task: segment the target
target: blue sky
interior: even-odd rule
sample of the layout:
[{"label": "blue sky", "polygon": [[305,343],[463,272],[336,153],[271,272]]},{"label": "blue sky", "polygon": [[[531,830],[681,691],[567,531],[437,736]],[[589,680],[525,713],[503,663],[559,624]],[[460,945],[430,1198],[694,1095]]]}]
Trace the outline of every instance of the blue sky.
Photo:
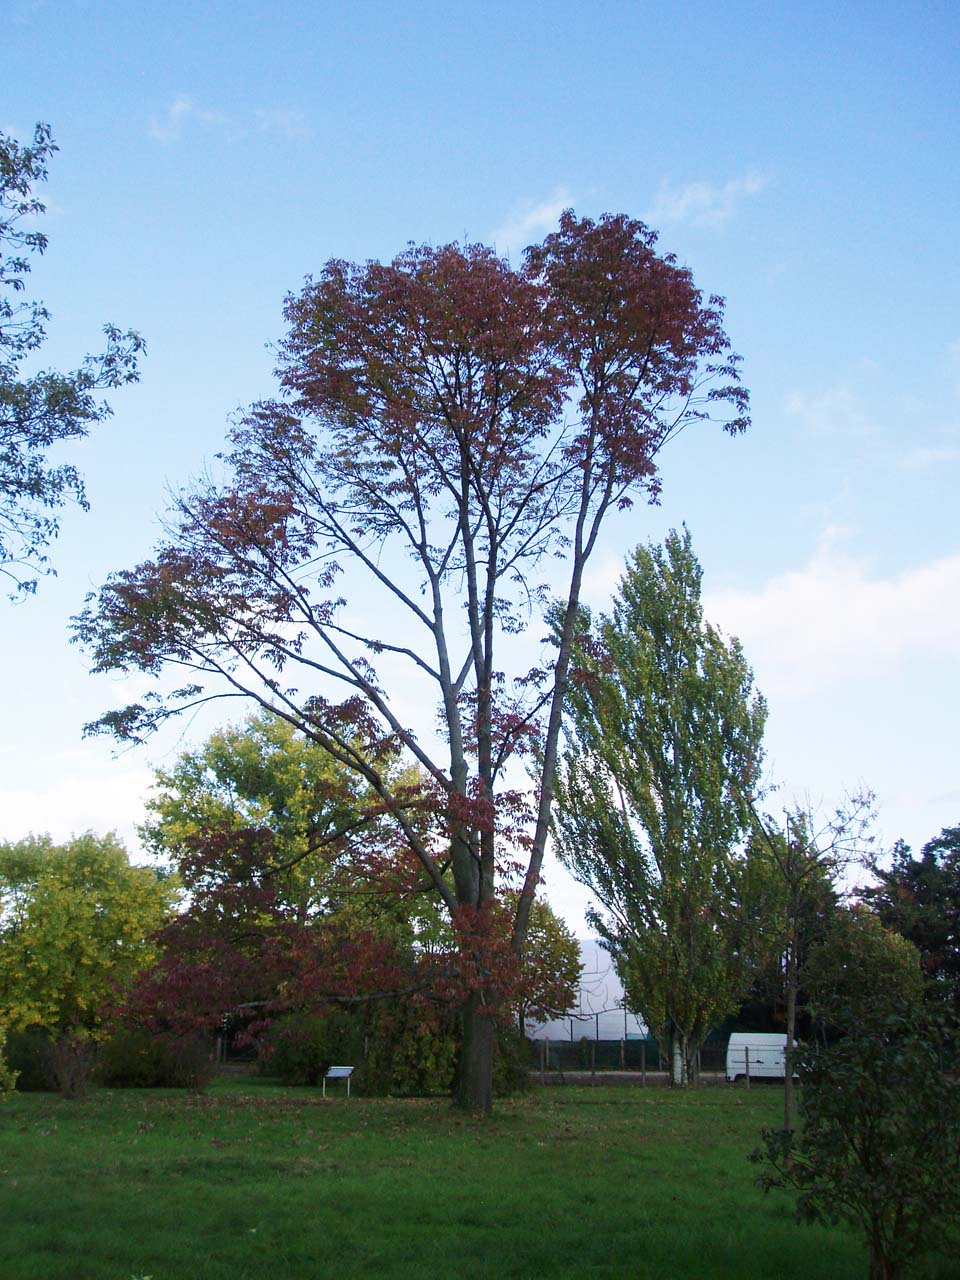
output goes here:
[{"label": "blue sky", "polygon": [[[81,742],[80,727],[123,694],[112,681],[87,676],[83,655],[67,643],[67,619],[107,574],[148,554],[168,492],[186,484],[219,449],[230,413],[272,390],[270,343],[282,337],[282,299],[329,258],[390,258],[411,241],[481,240],[513,255],[550,230],[564,205],[588,215],[619,211],[647,219],[705,290],[727,297],[727,326],[753,396],[753,430],[736,442],[709,431],[686,434],[665,457],[662,507],[638,508],[612,526],[588,582],[592,604],[606,605],[626,551],[686,520],[704,567],[707,616],[741,638],[769,704],[768,768],[783,792],[829,806],[862,783],[878,792],[880,837],[919,844],[960,819],[957,743],[960,636],[960,335],[958,255],[960,12],[953,3],[818,4],[486,3],[114,3],[108,0],[7,0],[0,10],[4,72],[0,129],[25,140],[38,120],[49,121],[60,146],[47,187],[49,251],[34,267],[32,287],[53,312],[44,363],[73,368],[108,321],[140,329],[149,344],[141,384],[114,397],[115,418],[69,452],[86,474],[92,513],[68,513],[53,556],[60,575],[43,583],[36,599],[2,610],[0,645],[7,677],[0,692],[0,837],[116,828],[131,842],[152,768],[213,727],[208,720],[115,760],[106,742]],[[577,925],[583,899],[551,871],[547,891]]]}]

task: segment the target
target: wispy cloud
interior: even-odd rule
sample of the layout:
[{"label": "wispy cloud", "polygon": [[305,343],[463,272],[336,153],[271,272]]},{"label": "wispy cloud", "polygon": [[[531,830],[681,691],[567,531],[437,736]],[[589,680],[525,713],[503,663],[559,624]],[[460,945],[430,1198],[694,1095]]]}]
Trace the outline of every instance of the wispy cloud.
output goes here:
[{"label": "wispy cloud", "polygon": [[910,470],[924,470],[943,465],[950,465],[960,462],[960,447],[954,446],[917,448],[906,453],[903,458],[903,466]]},{"label": "wispy cloud", "polygon": [[642,217],[653,227],[686,222],[705,227],[716,227],[725,224],[734,216],[743,200],[763,190],[769,184],[769,176],[755,170],[742,177],[732,179],[721,185],[704,182],[694,182],[676,188],[669,180],[662,181],[653,205]]},{"label": "wispy cloud", "polygon": [[873,424],[859,395],[847,387],[837,386],[813,392],[805,391],[793,391],[786,396],[785,405],[787,412],[799,418],[809,432],[824,435],[841,433],[846,435],[865,436],[873,432]]},{"label": "wispy cloud", "polygon": [[279,136],[292,140],[305,140],[312,136],[312,130],[304,112],[297,109],[275,108],[262,108],[254,111],[254,119],[257,130],[261,133]]},{"label": "wispy cloud", "polygon": [[230,124],[229,117],[219,112],[210,110],[199,105],[189,96],[180,93],[174,100],[165,113],[160,116],[152,116],[149,123],[149,133],[155,140],[165,144],[170,144],[179,140],[185,128],[192,123],[207,127],[224,127]]},{"label": "wispy cloud", "polygon": [[946,344],[945,362],[949,377],[952,383],[954,394],[960,396],[960,338],[956,338]]},{"label": "wispy cloud", "polygon": [[559,186],[547,198],[539,202],[526,201],[516,206],[506,221],[491,233],[491,240],[498,253],[505,255],[517,254],[534,241],[555,228],[562,212],[572,204],[572,198],[566,187]]},{"label": "wispy cloud", "polygon": [[240,115],[231,115],[203,106],[187,94],[178,94],[164,114],[151,116],[149,123],[149,134],[156,141],[168,145],[178,142],[189,129],[196,127],[226,131],[232,141],[254,134],[277,137],[292,140],[303,140],[311,136],[311,129],[305,113],[299,109],[280,107],[262,107]]}]

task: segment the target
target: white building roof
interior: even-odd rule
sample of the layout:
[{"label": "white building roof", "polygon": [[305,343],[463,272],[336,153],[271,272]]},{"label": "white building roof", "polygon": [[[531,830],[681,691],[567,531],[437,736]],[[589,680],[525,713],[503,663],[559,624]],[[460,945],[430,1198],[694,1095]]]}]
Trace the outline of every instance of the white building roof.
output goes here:
[{"label": "white building roof", "polygon": [[641,1019],[623,1009],[624,990],[609,954],[596,939],[579,940],[582,969],[576,1004],[561,1017],[544,1023],[527,1022],[525,1030],[530,1039],[577,1040],[584,1038],[602,1040],[617,1040],[646,1036],[647,1030]]}]

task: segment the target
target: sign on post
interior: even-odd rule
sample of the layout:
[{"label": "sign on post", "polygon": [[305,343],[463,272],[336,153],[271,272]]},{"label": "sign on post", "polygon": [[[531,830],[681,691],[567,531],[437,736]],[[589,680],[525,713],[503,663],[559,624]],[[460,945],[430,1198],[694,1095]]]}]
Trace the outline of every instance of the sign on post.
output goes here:
[{"label": "sign on post", "polygon": [[322,1096],[326,1097],[326,1084],[327,1080],[345,1079],[347,1084],[347,1096],[349,1099],[350,1093],[350,1079],[354,1070],[354,1066],[331,1066],[325,1074],[322,1087]]}]

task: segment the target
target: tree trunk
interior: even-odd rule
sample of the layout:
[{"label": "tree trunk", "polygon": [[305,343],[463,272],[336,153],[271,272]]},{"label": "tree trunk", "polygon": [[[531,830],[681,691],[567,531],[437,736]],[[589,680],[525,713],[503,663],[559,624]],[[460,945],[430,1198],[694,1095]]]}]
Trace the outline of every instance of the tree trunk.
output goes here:
[{"label": "tree trunk", "polygon": [[687,1038],[675,1031],[672,1038],[672,1065],[671,1082],[674,1087],[687,1087],[690,1082],[688,1064],[688,1047]]},{"label": "tree trunk", "polygon": [[798,978],[796,958],[797,936],[796,924],[791,929],[787,955],[787,977],[786,1039],[784,1059],[785,1067],[784,1096],[784,1130],[790,1134],[793,1130],[793,1080],[794,1046],[796,1019],[796,1005]]},{"label": "tree trunk", "polygon": [[485,1012],[476,995],[471,995],[462,1009],[462,1046],[454,1093],[454,1105],[459,1109],[486,1114],[492,1112],[493,1092],[492,1084],[495,1041],[494,1019]]},{"label": "tree trunk", "polygon": [[886,1257],[882,1244],[875,1240],[871,1239],[868,1246],[869,1250],[868,1280],[898,1280],[902,1274],[901,1266]]}]

